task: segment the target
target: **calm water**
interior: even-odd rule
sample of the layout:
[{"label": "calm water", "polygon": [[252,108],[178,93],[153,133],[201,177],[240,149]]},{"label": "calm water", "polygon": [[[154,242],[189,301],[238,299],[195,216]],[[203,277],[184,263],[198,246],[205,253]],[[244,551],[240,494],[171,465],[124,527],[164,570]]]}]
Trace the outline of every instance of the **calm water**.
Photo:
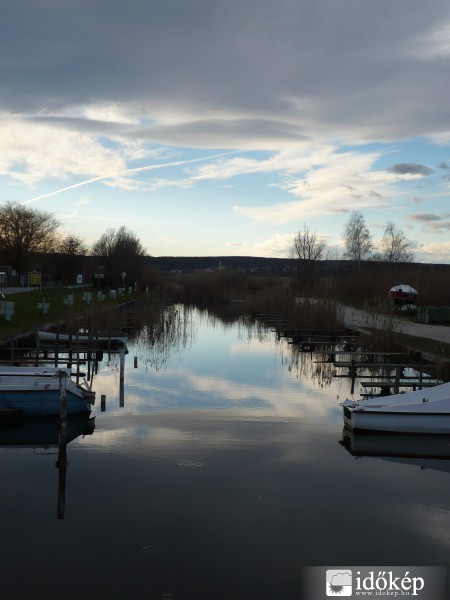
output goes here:
[{"label": "calm water", "polygon": [[[201,599],[301,599],[301,565],[441,565],[450,563],[450,461],[410,457],[430,452],[441,457],[449,453],[450,439],[429,440],[424,448],[422,439],[389,439],[367,436],[346,441],[363,457],[356,458],[341,443],[343,436],[340,402],[349,394],[350,381],[331,377],[330,365],[314,364],[315,355],[292,356],[292,347],[272,333],[236,324],[228,325],[205,313],[178,311],[162,332],[146,330],[129,347],[122,396],[117,357],[102,363],[93,385],[97,394],[94,431],[68,443],[65,506],[59,505],[65,519],[57,519],[59,479],[57,448],[33,450],[21,446],[0,447],[0,467],[3,477],[1,500],[1,599],[58,598],[144,598],[162,600]],[[86,431],[87,422],[74,422],[71,436]],[[3,431],[23,444],[26,432]],[[100,412],[100,396],[106,394],[106,411]]]}]

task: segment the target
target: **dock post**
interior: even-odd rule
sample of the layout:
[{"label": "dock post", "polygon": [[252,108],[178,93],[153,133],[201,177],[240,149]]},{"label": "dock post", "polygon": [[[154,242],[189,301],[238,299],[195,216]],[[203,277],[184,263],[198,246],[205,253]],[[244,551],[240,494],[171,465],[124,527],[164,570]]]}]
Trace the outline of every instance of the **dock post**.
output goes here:
[{"label": "dock post", "polygon": [[57,332],[56,335],[56,342],[54,352],[54,361],[55,359],[54,365],[56,369],[58,367],[59,359],[59,332]]},{"label": "dock post", "polygon": [[59,427],[59,445],[58,458],[56,462],[56,466],[59,472],[58,483],[58,494],[57,517],[58,521],[64,519],[65,513],[66,478],[67,462],[67,422],[60,422]]},{"label": "dock post", "polygon": [[67,372],[61,369],[58,373],[59,377],[60,407],[59,436],[59,447],[58,458],[56,465],[59,471],[58,495],[57,519],[64,519],[65,509],[66,470],[67,468],[67,453],[66,449],[67,441],[67,403],[66,386]]},{"label": "dock post", "polygon": [[400,383],[400,379],[402,371],[401,365],[396,367],[396,372],[394,390],[394,394],[399,394]]},{"label": "dock post", "polygon": [[125,350],[122,348],[120,351],[120,407],[124,407],[124,379],[125,357]]},{"label": "dock post", "polygon": [[87,381],[91,381],[91,352],[88,350],[86,355],[88,367],[87,374]]},{"label": "dock post", "polygon": [[350,373],[351,379],[351,393],[353,396],[355,387],[355,383],[357,372],[355,361],[353,358],[351,361]]},{"label": "dock post", "polygon": [[72,368],[73,356],[73,346],[72,342],[73,342],[72,334],[72,330],[70,328],[69,333],[69,344],[68,342],[69,348],[69,363],[66,365],[70,368]]},{"label": "dock post", "polygon": [[36,349],[35,362],[35,366],[38,367],[39,365],[40,344],[39,340],[39,336],[37,328],[37,324],[36,327],[35,332],[36,340],[36,344],[35,342]]},{"label": "dock post", "polygon": [[59,386],[60,408],[60,419],[63,423],[67,421],[67,399],[66,386],[67,372],[61,368],[58,373],[59,375]]}]

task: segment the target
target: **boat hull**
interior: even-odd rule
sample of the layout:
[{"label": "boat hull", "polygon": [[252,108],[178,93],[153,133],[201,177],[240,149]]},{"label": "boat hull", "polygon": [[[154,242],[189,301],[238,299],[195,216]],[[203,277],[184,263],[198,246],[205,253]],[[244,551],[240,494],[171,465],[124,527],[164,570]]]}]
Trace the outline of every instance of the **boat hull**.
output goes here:
[{"label": "boat hull", "polygon": [[366,431],[400,433],[435,434],[450,434],[450,414],[446,413],[416,413],[398,412],[364,409],[366,410],[355,410],[348,407],[344,407],[344,424],[356,431]]},{"label": "boat hull", "polygon": [[[58,416],[61,412],[61,396],[64,392],[66,399],[67,415],[76,415],[87,414],[91,412],[91,405],[95,403],[95,394],[87,385],[83,386],[73,381],[70,377],[70,368],[9,367],[5,367],[0,370],[0,421],[14,416],[15,411],[21,416]],[[64,381],[64,391],[62,386]]]},{"label": "boat hull", "polygon": [[[60,393],[58,389],[49,389],[44,391],[40,390],[20,390],[0,391],[0,416],[13,410],[18,411],[24,416],[58,416],[60,413]],[[91,413],[92,397],[75,395],[67,389],[66,395],[68,415],[83,414]]]}]

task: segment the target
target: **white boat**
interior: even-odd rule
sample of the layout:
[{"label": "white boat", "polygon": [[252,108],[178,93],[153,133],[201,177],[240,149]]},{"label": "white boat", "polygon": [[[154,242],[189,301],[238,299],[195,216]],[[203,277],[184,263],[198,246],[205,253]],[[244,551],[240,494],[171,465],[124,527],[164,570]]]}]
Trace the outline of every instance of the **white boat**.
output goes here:
[{"label": "white boat", "polygon": [[429,388],[387,396],[370,398],[356,401],[348,400],[342,403],[344,416],[344,423],[355,431],[379,431],[397,433],[442,434],[450,434],[450,382]]},{"label": "white boat", "polygon": [[98,343],[104,345],[110,344],[115,345],[121,345],[126,344],[128,340],[127,336],[109,335],[96,335],[84,333],[78,333],[76,332],[71,334],[42,330],[38,330],[38,337],[40,341],[55,343],[56,342],[66,343],[71,340],[73,344],[79,343],[84,345],[89,344],[94,344]]},{"label": "white boat", "polygon": [[0,418],[7,418],[15,415],[22,416],[58,416],[60,412],[60,400],[62,383],[64,379],[68,415],[77,414],[86,414],[91,412],[91,407],[95,402],[95,394],[84,379],[82,385],[71,380],[71,370],[67,368],[11,367],[0,367]]}]

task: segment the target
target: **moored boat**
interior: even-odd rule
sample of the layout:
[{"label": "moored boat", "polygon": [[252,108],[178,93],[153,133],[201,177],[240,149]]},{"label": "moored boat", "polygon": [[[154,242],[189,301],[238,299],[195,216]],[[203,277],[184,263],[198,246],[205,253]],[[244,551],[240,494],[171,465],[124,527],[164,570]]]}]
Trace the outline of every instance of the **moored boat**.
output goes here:
[{"label": "moored boat", "polygon": [[68,415],[90,413],[95,400],[95,394],[84,381],[82,385],[71,380],[71,370],[67,368],[11,367],[1,367],[0,372],[0,419],[2,415],[9,417],[14,413],[24,416],[56,416],[60,414],[60,402],[62,385],[65,393]]},{"label": "moored boat", "polygon": [[37,334],[40,341],[52,343],[58,342],[64,344],[71,342],[74,344],[78,343],[84,345],[92,345],[99,344],[103,346],[103,347],[109,344],[114,346],[118,346],[126,344],[128,340],[128,336],[110,335],[97,335],[85,333],[67,333],[42,330],[38,330]]},{"label": "moored boat", "polygon": [[396,304],[401,306],[407,304],[416,304],[418,296],[418,291],[409,285],[407,284],[397,284],[389,289],[388,295],[394,302]]},{"label": "moored boat", "polygon": [[417,390],[389,396],[378,397],[355,401],[347,400],[341,404],[343,408],[344,423],[349,427],[357,431],[379,431],[397,433],[439,434],[450,434],[450,383],[445,383],[423,390]]}]

